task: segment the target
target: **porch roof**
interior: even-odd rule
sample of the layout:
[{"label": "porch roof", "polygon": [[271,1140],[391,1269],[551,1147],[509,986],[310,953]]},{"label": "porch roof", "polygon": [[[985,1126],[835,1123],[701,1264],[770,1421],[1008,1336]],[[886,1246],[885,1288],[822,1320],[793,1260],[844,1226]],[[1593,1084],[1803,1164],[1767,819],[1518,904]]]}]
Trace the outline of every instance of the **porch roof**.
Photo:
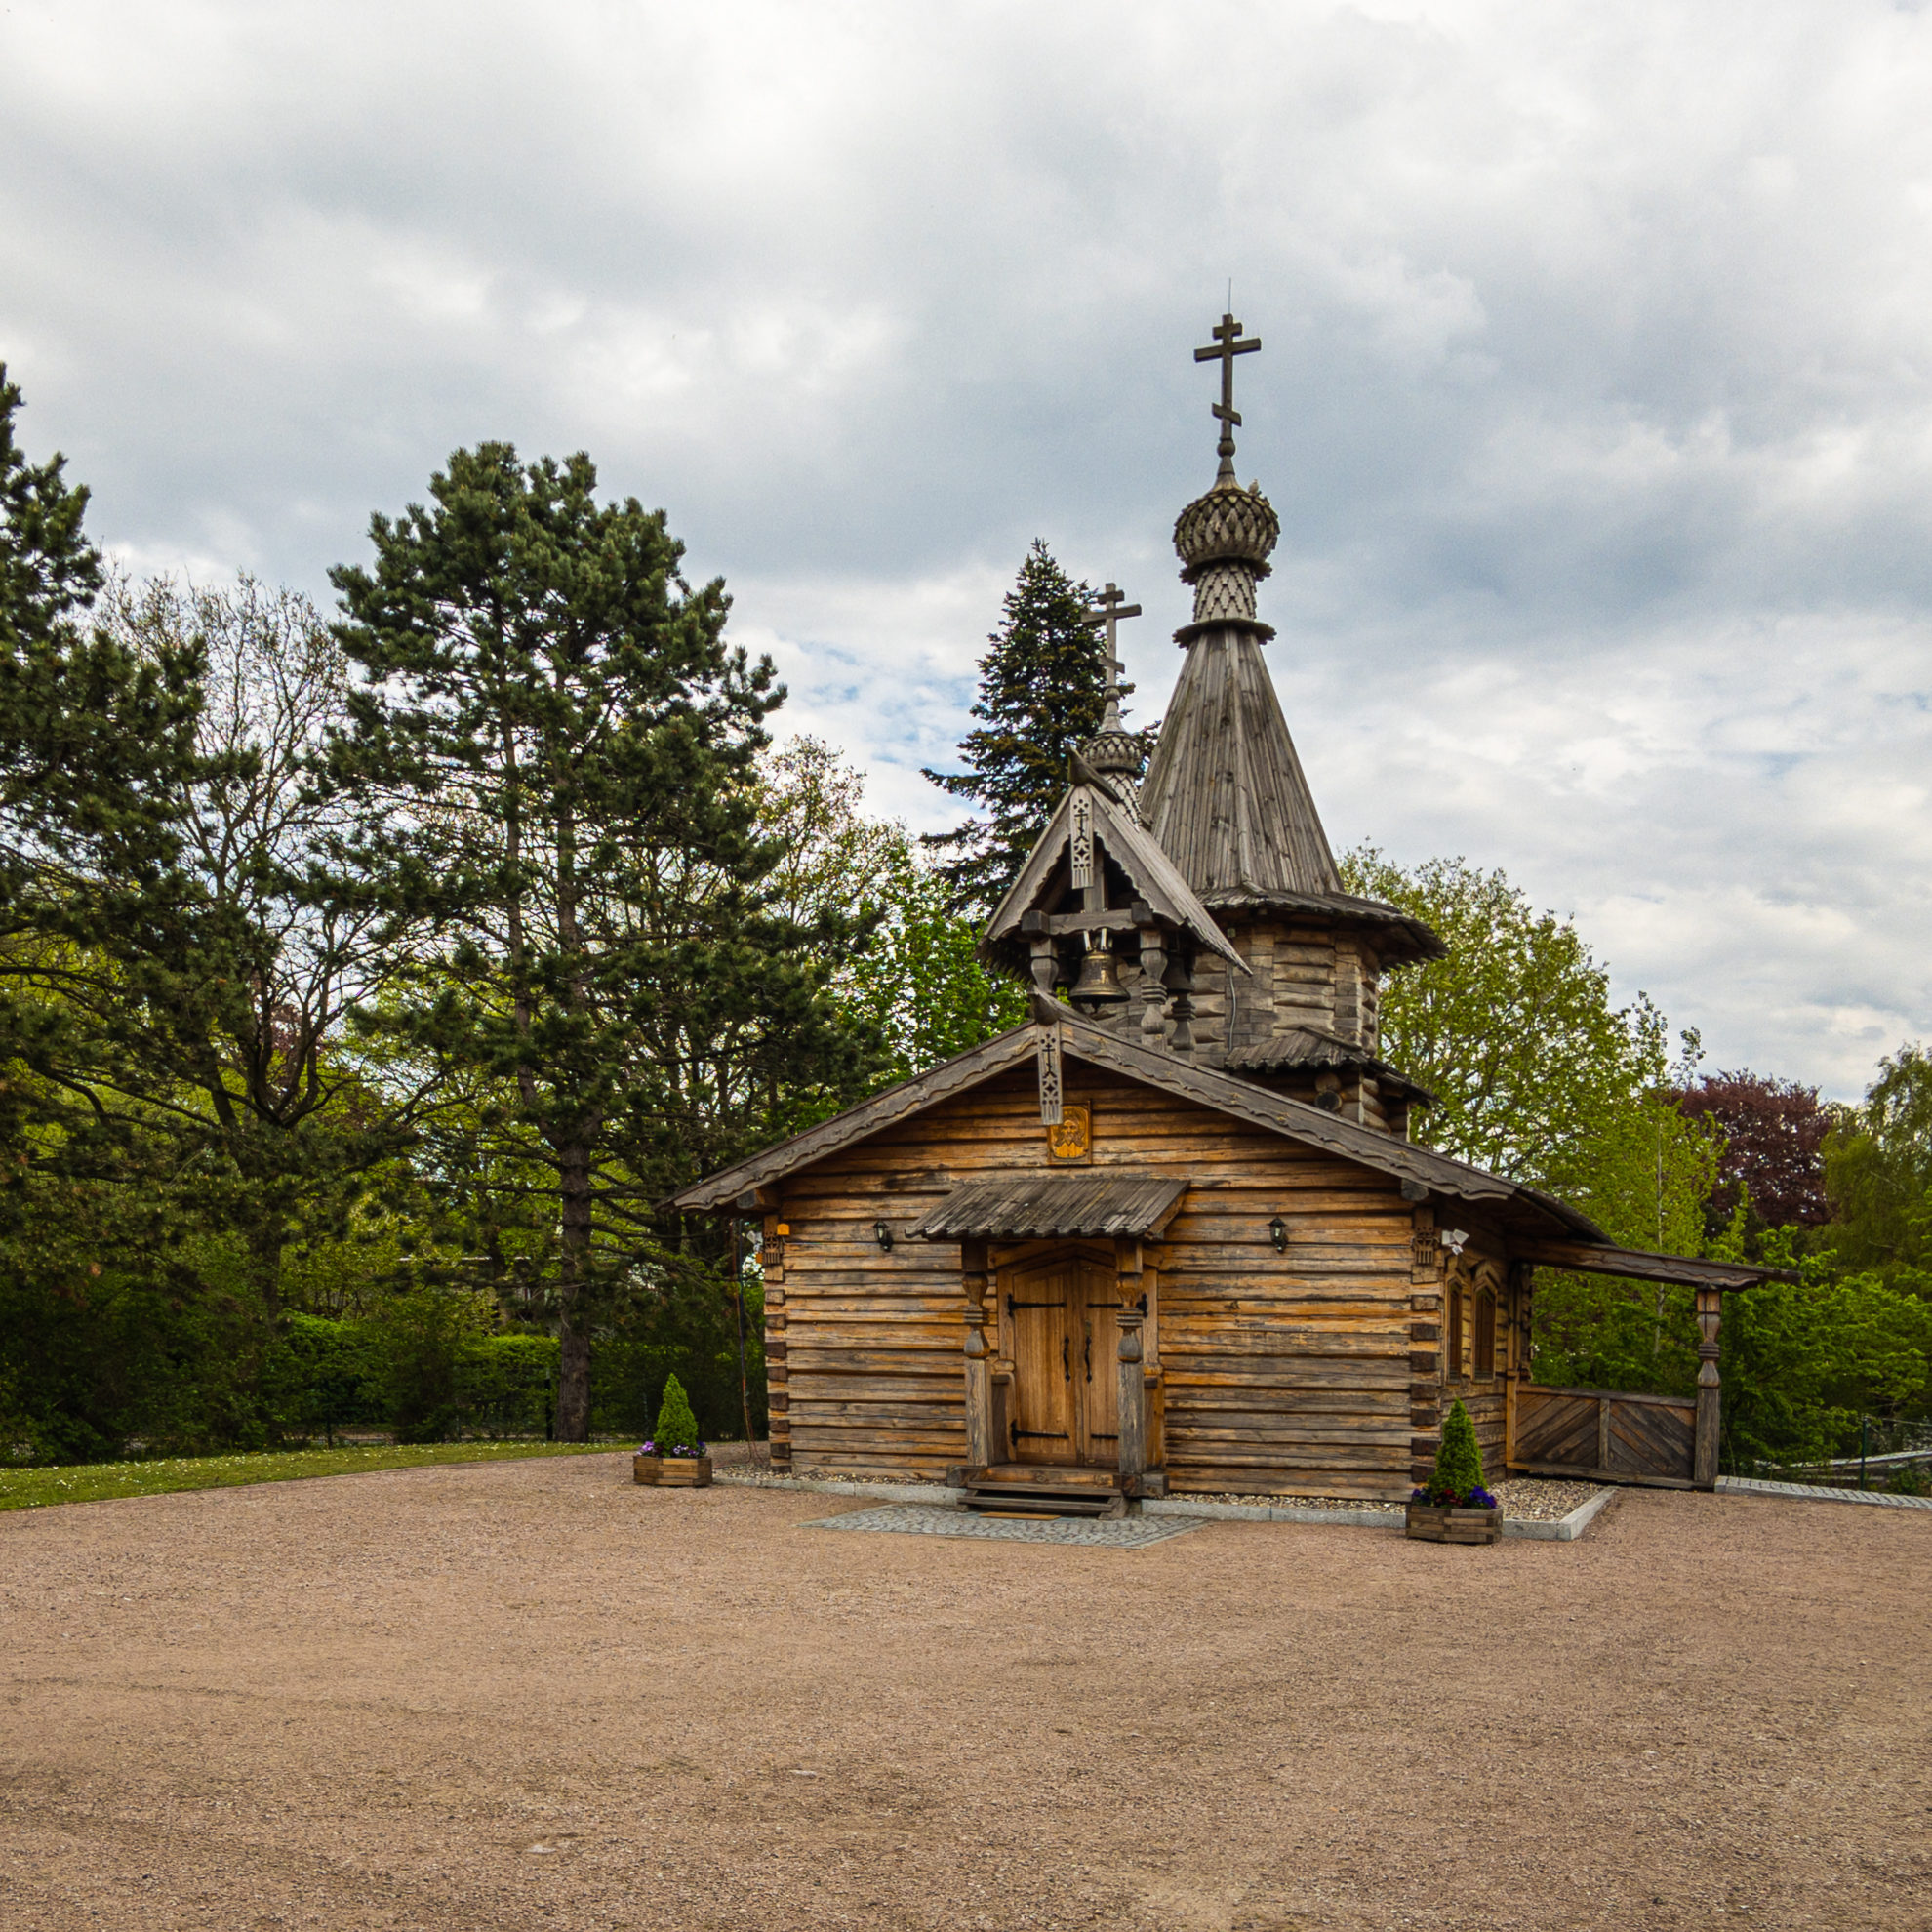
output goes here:
[{"label": "porch roof", "polygon": [[1098,1236],[1143,1236],[1158,1232],[1173,1215],[1187,1185],[1184,1178],[1085,1171],[1077,1173],[1021,1174],[960,1186],[906,1231],[914,1238],[950,1241],[971,1238],[1033,1238]]}]

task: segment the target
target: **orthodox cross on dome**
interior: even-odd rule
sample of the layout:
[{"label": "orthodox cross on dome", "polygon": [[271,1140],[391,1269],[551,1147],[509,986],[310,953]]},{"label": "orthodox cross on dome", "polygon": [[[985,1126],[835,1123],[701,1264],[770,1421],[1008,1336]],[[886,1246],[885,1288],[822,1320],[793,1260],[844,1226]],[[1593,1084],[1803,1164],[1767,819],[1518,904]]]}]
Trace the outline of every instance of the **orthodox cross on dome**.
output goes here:
[{"label": "orthodox cross on dome", "polygon": [[1088,624],[1105,626],[1106,700],[1102,732],[1118,732],[1122,729],[1119,712],[1119,699],[1134,690],[1134,686],[1119,682],[1119,674],[1126,667],[1117,655],[1117,622],[1142,615],[1142,606],[1124,604],[1124,593],[1109,581],[1094,606],[1089,607],[1086,616]]},{"label": "orthodox cross on dome", "polygon": [[1235,483],[1233,428],[1243,421],[1233,406],[1233,357],[1258,350],[1263,346],[1259,338],[1241,339],[1241,324],[1228,313],[1224,313],[1221,324],[1212,330],[1214,344],[1194,350],[1196,363],[1219,359],[1222,365],[1222,395],[1211,414],[1223,424],[1217,451],[1220,459],[1217,482]]}]

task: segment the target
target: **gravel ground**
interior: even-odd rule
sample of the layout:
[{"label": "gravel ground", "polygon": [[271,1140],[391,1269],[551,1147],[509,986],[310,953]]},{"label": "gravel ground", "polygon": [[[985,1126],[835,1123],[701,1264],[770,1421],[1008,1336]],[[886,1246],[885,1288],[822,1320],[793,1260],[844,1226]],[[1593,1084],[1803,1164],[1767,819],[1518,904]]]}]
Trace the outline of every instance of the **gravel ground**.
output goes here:
[{"label": "gravel ground", "polygon": [[1696,1929],[1726,1923],[1920,1932],[1932,1916],[1932,1771],[1924,1667],[1932,1523],[1920,1512],[1634,1490],[1581,1542],[1463,1549],[1314,1527],[1220,1522],[1139,1551],[803,1530],[837,1499],[735,1486],[686,1493],[635,1487],[619,1455],[414,1470],[89,1504],[1,1516],[0,1926],[11,1928],[408,1927],[447,1932],[805,1932],[805,1928],[1287,1932],[1292,1928]]}]

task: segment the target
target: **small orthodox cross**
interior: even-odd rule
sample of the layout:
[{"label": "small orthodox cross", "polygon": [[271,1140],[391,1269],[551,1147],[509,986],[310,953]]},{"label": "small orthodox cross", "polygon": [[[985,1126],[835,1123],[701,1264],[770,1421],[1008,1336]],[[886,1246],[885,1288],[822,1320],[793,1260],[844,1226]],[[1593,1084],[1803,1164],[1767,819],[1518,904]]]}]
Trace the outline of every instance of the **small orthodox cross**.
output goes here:
[{"label": "small orthodox cross", "polygon": [[1233,406],[1233,359],[1236,355],[1257,351],[1263,346],[1259,338],[1242,339],[1240,323],[1228,313],[1224,313],[1221,324],[1212,331],[1214,344],[1194,350],[1196,363],[1219,359],[1222,365],[1222,400],[1212,408],[1212,415],[1223,423],[1218,447],[1220,465],[1217,480],[1235,481],[1233,428],[1241,423],[1242,418]]},{"label": "small orthodox cross", "polygon": [[1088,623],[1105,627],[1106,672],[1106,709],[1102,729],[1107,732],[1120,731],[1119,699],[1134,690],[1133,686],[1120,683],[1117,675],[1126,668],[1117,656],[1117,622],[1142,615],[1142,606],[1124,604],[1124,593],[1109,581],[1095,605],[1087,613]]}]

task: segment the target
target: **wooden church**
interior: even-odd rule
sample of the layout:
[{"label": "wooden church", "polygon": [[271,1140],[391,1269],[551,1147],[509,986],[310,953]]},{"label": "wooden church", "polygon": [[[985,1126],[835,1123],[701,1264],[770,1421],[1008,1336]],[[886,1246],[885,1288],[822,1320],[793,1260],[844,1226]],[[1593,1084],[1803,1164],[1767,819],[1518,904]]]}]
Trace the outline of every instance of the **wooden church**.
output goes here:
[{"label": "wooden church", "polygon": [[[805,1471],[949,1476],[987,1506],[1022,1495],[1070,1509],[1113,1509],[1171,1491],[1401,1499],[1431,1465],[1442,1413],[1459,1396],[1476,1419],[1486,1467],[1710,1486],[1716,1474],[1718,1298],[1764,1271],[1623,1250],[1562,1201],[1417,1146],[1409,1123],[1430,1096],[1381,1057],[1377,1014],[1384,976],[1444,953],[1435,933],[1393,907],[1346,893],[1268,671],[1256,597],[1280,527],[1266,497],[1234,476],[1232,358],[1260,346],[1228,315],[1197,359],[1221,361],[1219,475],[1179,516],[1173,539],[1194,599],[1181,674],[1143,784],[1135,740],[1119,727],[1114,623],[1133,613],[1110,584],[1101,609],[1110,694],[1104,728],[1075,757],[1067,792],[981,942],[986,963],[1031,981],[1030,1022],[684,1191],[676,1205],[762,1221],[773,1464]],[[1541,1265],[1694,1285],[1704,1334],[1696,1400],[1540,1388],[1528,1379],[1534,1269]]]}]

